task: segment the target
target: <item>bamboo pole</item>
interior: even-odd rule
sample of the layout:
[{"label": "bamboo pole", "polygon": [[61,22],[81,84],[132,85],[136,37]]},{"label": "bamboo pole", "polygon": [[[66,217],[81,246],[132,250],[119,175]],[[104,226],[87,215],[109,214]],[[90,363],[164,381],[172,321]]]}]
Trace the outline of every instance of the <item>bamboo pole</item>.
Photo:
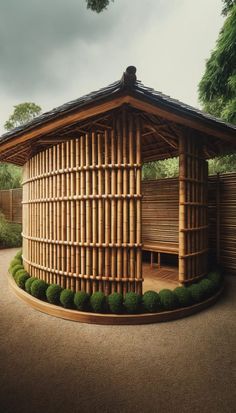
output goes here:
[{"label": "bamboo pole", "polygon": [[[81,246],[81,277],[82,275],[81,284],[81,290],[86,291],[86,285],[84,276],[86,275],[86,265],[85,246],[84,246],[86,234],[86,216],[85,203],[84,199],[81,199],[80,212],[81,234],[81,241],[83,246]],[[80,138],[80,165],[83,166],[85,165],[85,137],[82,135]],[[82,196],[85,195],[85,173],[83,169],[81,171],[80,188],[80,192]]]},{"label": "bamboo pole", "polygon": [[[96,282],[96,278],[98,275],[98,253],[96,245],[98,241],[97,234],[98,234],[98,230],[97,225],[98,215],[97,200],[94,198],[92,202],[92,240],[94,247],[93,246],[92,267],[93,265],[92,272],[93,277],[92,288],[92,292],[95,292],[97,288]],[[97,163],[97,137],[95,133],[96,132],[92,132],[92,164],[94,168]],[[93,196],[94,196],[98,194],[97,180],[97,173],[95,167],[92,172],[92,190]]]},{"label": "bamboo pole", "polygon": [[[136,215],[136,240],[137,244],[141,244],[142,240],[142,211],[141,198],[137,198],[136,205],[137,210]],[[141,282],[137,282],[137,286],[136,291],[138,294],[142,294],[142,251],[141,247],[137,247],[137,255],[136,262],[137,260],[136,271],[136,278]],[[136,119],[136,164],[141,166],[141,130],[140,119],[138,116]],[[136,194],[141,196],[142,191],[141,186],[142,179],[141,172],[141,167],[138,167],[136,171]]]},{"label": "bamboo pole", "polygon": [[119,197],[117,203],[117,242],[118,246],[117,253],[117,276],[118,280],[117,287],[117,292],[122,294],[122,280],[121,282],[123,271],[122,258],[122,252],[123,230],[123,221],[122,217],[123,209],[122,200],[120,197],[122,193],[123,182],[122,177],[122,172],[120,166],[122,162],[122,140],[121,129],[120,118],[117,118],[116,124],[117,134],[117,162],[118,166],[117,179],[117,193]]},{"label": "bamboo pole", "polygon": [[[129,241],[131,245],[130,250],[129,264],[130,268],[130,278],[135,280],[135,253],[133,244],[135,243],[135,234],[136,230],[135,225],[135,209],[134,200],[131,196],[129,203],[130,208],[129,209],[130,214],[129,215]],[[130,195],[134,195],[135,191],[135,186],[134,165],[134,155],[135,151],[134,146],[134,131],[133,118],[131,114],[129,114],[129,162],[130,166],[129,175],[129,189]],[[135,290],[134,282],[130,282],[130,290],[133,291]]]},{"label": "bamboo pole", "polygon": [[[98,255],[98,275],[100,278],[98,285],[99,291],[103,291],[103,284],[101,278],[104,274],[103,252],[103,247],[102,249],[101,245],[104,241],[104,233],[103,212],[103,200],[99,197],[98,204],[98,240],[99,244]],[[103,154],[102,139],[102,135],[98,133],[97,137],[98,147],[98,166],[101,166],[103,162]],[[103,194],[103,174],[102,169],[98,169],[98,194],[101,195]]]},{"label": "bamboo pole", "polygon": [[[91,223],[92,217],[91,200],[87,199],[86,202],[86,240],[87,244],[86,251],[86,275],[90,277],[92,274],[92,254],[90,245],[92,241],[92,228]],[[86,144],[86,166],[89,167],[90,165],[90,144],[91,146],[90,137],[87,133],[85,138]],[[88,168],[86,171],[86,196],[91,195],[91,173]],[[91,287],[90,280],[89,278],[86,282],[86,292],[90,294],[91,292]]]},{"label": "bamboo pole", "polygon": [[[123,171],[123,193],[124,197],[123,206],[123,241],[126,246],[123,252],[123,274],[124,278],[128,279],[128,250],[127,246],[129,238],[128,235],[129,222],[128,218],[129,212],[129,207],[127,197],[129,184],[128,183],[128,171],[126,167],[125,167]],[[123,162],[126,166],[128,161],[127,146],[127,120],[126,111],[123,107],[122,116],[122,128],[123,158]],[[128,288],[127,282],[123,282],[123,294],[125,295],[127,291],[127,286]]]},{"label": "bamboo pole", "polygon": [[[80,261],[81,254],[80,247],[76,246],[76,291],[79,291],[81,288],[81,280],[79,276],[81,272]],[[81,243],[80,222],[80,202],[77,198],[76,203],[76,240]],[[80,143],[79,139],[76,139],[76,147],[75,152],[76,160],[75,158],[76,167],[80,166]],[[80,172],[76,170],[76,195],[80,195]]]},{"label": "bamboo pole", "polygon": [[[113,128],[111,131],[111,162],[112,166],[111,175],[111,193],[113,196],[116,192],[116,172],[114,168],[114,166],[116,163],[116,152],[115,129],[115,123],[113,120]],[[112,198],[111,203],[111,242],[113,245],[116,243],[117,235],[117,223],[116,221],[117,217],[117,213],[116,202],[115,198]],[[111,257],[111,275],[114,280],[111,287],[112,291],[111,290],[112,294],[116,289],[116,285],[115,280],[117,272],[116,263],[116,248],[112,246]]]},{"label": "bamboo pole", "polygon": [[[105,245],[106,243],[105,252],[105,275],[106,277],[110,277],[111,271],[111,260],[109,244],[111,241],[111,211],[110,202],[109,198],[106,198],[105,203]],[[109,139],[109,135],[107,130],[105,130],[104,138],[105,152],[105,165],[108,165],[110,160],[109,155],[110,144]],[[110,185],[110,172],[107,167],[105,170],[105,195],[109,195],[111,190]],[[110,282],[106,282],[106,292],[107,294],[111,291],[110,286]]]},{"label": "bamboo pole", "polygon": [[[61,161],[62,173],[63,171],[61,178],[61,192],[62,198],[66,193],[66,182],[65,169],[66,155],[65,151],[66,147],[65,143],[62,143],[61,152]],[[66,241],[66,202],[62,200],[61,205],[61,221],[62,237],[62,241]],[[61,269],[63,273],[66,271],[66,246],[62,243],[61,250]],[[66,283],[65,276],[63,276],[62,283],[62,287],[64,288],[66,287]]]}]

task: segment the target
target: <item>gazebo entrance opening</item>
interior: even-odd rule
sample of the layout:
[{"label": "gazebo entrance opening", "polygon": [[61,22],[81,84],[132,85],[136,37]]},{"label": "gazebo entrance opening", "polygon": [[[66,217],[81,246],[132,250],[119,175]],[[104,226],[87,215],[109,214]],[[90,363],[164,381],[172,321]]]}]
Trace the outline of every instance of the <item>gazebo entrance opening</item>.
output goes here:
[{"label": "gazebo entrance opening", "polygon": [[174,288],[179,284],[178,277],[179,229],[179,188],[178,179],[174,178],[164,179],[146,179],[142,181],[142,236],[143,252],[142,256],[144,285],[143,286],[144,291],[152,289],[157,290],[164,288]]}]

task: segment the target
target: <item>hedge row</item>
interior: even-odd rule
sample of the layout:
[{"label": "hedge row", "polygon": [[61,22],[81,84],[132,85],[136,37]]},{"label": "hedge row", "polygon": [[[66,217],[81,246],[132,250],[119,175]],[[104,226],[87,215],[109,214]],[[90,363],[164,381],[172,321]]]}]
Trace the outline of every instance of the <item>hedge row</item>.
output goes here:
[{"label": "hedge row", "polygon": [[13,276],[18,286],[36,298],[44,300],[56,305],[61,305],[65,308],[76,309],[80,311],[91,311],[97,313],[131,314],[140,313],[153,313],[165,310],[171,310],[192,305],[203,301],[211,296],[220,288],[221,282],[221,277],[218,271],[209,273],[207,277],[198,282],[188,287],[178,287],[174,290],[163,289],[158,293],[154,291],[147,291],[142,296],[132,292],[127,293],[125,297],[116,292],[106,296],[101,292],[94,292],[91,296],[83,291],[75,292],[69,289],[62,289],[59,285],[55,284],[48,285],[45,281],[30,276],[24,269],[22,262],[21,252],[19,252],[12,261],[9,270]]}]

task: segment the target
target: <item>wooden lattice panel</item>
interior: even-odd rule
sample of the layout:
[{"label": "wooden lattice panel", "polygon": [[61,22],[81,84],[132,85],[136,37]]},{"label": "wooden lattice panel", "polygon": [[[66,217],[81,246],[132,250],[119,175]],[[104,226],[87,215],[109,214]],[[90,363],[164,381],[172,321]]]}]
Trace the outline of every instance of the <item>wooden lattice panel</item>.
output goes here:
[{"label": "wooden lattice panel", "polygon": [[56,283],[75,291],[84,290],[90,293],[98,290],[107,293],[117,291],[125,294],[128,291],[142,292],[141,208],[141,135],[139,119],[131,114],[124,112],[114,119],[113,126],[101,133],[94,130],[76,139],[61,143],[41,152],[28,161],[24,167],[23,202],[23,253],[24,263],[29,273],[51,283]]}]

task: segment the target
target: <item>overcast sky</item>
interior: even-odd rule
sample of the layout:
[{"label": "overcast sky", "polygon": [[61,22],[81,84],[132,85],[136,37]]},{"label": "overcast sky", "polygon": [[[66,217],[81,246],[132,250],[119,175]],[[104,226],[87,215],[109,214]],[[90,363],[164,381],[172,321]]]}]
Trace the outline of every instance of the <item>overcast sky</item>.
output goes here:
[{"label": "overcast sky", "polygon": [[118,80],[128,65],[135,65],[137,69],[137,76],[143,83],[193,106],[199,106],[197,98],[197,87],[204,70],[205,62],[214,46],[223,22],[221,14],[222,4],[221,0],[114,0],[106,11],[100,14],[87,10],[85,0],[0,0],[0,131],[3,132],[3,126],[16,104],[27,101],[32,101],[40,105],[45,111]]}]

